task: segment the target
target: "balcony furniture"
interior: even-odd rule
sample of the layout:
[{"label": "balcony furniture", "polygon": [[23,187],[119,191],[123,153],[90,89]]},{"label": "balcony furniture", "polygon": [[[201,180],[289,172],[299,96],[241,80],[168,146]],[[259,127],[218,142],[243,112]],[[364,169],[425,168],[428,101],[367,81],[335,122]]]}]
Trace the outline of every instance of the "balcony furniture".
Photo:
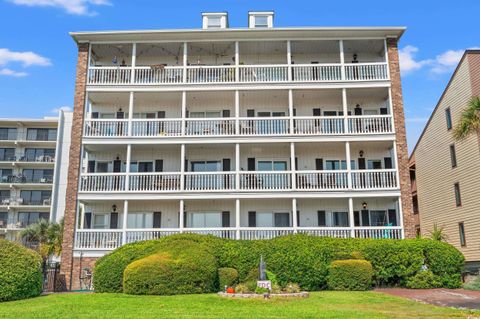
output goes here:
[{"label": "balcony furniture", "polygon": [[2,205],[9,205],[10,203],[10,199],[8,198],[4,198],[6,199],[2,199]]},{"label": "balcony furniture", "polygon": [[51,199],[50,198],[48,199],[44,199],[43,201],[43,205],[45,206],[47,206],[51,205]]}]

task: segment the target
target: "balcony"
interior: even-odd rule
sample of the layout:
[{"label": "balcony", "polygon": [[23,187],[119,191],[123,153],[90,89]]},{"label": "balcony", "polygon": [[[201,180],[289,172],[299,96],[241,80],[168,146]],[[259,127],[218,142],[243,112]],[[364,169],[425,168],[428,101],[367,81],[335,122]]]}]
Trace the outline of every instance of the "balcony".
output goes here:
[{"label": "balcony", "polygon": [[[221,172],[184,172],[184,181],[182,189],[182,172],[151,173],[81,173],[80,192],[214,192],[243,191],[319,191],[396,190],[398,187],[395,169],[378,169],[376,170],[354,170],[349,174],[346,170],[328,171],[259,171]],[[292,182],[295,178],[297,187],[295,189]],[[127,178],[129,183],[127,188]]]},{"label": "balcony", "polygon": [[90,66],[87,81],[88,85],[167,85],[190,84],[236,84],[259,83],[280,83],[293,82],[297,83],[328,82],[335,82],[384,81],[389,80],[387,62],[372,62],[371,63],[341,64],[312,64],[286,65],[282,64],[272,65],[249,65],[229,66],[218,65],[206,66],[164,66],[158,65],[134,67],[120,66]]},{"label": "balcony", "polygon": [[246,240],[263,240],[292,234],[299,233],[322,237],[353,238],[390,239],[402,239],[402,228],[397,226],[385,226],[383,227],[301,227],[296,228],[288,227],[272,227],[268,228],[256,227],[244,227],[236,228],[232,227],[214,228],[184,228],[136,229],[116,230],[94,229],[77,229],[75,235],[75,249],[90,250],[113,250],[127,243],[146,240],[156,239],[178,233],[193,233],[216,236],[222,238]]},{"label": "balcony", "polygon": [[[159,138],[170,137],[206,137],[237,136],[282,136],[291,135],[295,136],[318,135],[324,136],[339,135],[362,135],[393,134],[392,115],[372,115],[370,116],[316,116],[274,117],[202,118],[170,119],[134,119],[130,121],[125,119],[91,119],[85,120],[84,137],[116,138],[121,137],[155,137]],[[293,128],[290,124],[293,119]]]}]

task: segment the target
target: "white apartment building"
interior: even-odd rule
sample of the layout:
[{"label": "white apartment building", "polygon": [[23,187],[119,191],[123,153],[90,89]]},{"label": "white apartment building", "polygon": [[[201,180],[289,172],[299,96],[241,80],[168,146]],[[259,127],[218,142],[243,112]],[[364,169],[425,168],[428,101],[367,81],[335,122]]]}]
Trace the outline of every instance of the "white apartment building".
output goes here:
[{"label": "white apartment building", "polygon": [[184,232],[207,234],[234,239],[264,239],[295,233],[303,233],[320,236],[400,239],[411,234],[404,223],[411,210],[409,181],[401,95],[391,93],[400,89],[396,43],[405,30],[400,27],[344,28],[273,28],[273,12],[249,12],[249,29],[229,28],[227,13],[203,14],[203,29],[100,32],[76,32],[71,34],[79,46],[74,124],[83,130],[78,139],[79,165],[70,169],[71,193],[77,200],[66,212],[67,228],[63,270],[67,271],[79,256],[95,258],[124,244]]},{"label": "white apartment building", "polygon": [[68,169],[68,154],[72,114],[61,111],[58,117],[47,117],[43,119],[0,119],[0,238],[19,240],[19,231],[32,224],[42,219],[58,222],[63,216],[65,205],[65,188]]}]

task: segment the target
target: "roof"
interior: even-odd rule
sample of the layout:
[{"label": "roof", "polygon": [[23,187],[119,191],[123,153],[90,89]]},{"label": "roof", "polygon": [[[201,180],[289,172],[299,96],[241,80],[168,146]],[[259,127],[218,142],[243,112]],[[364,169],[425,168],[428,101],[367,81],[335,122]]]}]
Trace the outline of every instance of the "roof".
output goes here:
[{"label": "roof", "polygon": [[77,43],[94,42],[139,42],[172,41],[176,42],[183,41],[192,41],[233,40],[252,40],[252,37],[257,38],[277,40],[286,39],[294,37],[299,39],[318,38],[382,38],[389,37],[400,38],[406,29],[405,27],[289,27],[287,28],[270,28],[266,29],[244,28],[208,29],[140,30],[106,31],[91,31],[71,32],[70,34]]},{"label": "roof", "polygon": [[480,54],[480,50],[471,50],[467,49],[464,53],[454,72],[451,77],[446,87],[438,101],[427,122],[421,133],[420,137],[419,137],[411,154],[410,153],[409,161],[411,161],[415,154],[415,152],[429,125],[434,115],[438,109],[443,99],[458,71],[460,67],[468,54]]}]

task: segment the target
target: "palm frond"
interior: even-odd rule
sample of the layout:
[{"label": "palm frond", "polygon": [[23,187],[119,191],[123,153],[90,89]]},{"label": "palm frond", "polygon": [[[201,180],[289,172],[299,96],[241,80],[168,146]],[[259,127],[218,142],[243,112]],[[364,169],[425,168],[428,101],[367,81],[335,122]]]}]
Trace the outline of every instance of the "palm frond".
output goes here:
[{"label": "palm frond", "polygon": [[457,124],[454,131],[454,137],[456,140],[460,140],[464,139],[471,134],[480,130],[480,97],[473,97],[469,102],[467,107],[462,112],[460,120]]}]

